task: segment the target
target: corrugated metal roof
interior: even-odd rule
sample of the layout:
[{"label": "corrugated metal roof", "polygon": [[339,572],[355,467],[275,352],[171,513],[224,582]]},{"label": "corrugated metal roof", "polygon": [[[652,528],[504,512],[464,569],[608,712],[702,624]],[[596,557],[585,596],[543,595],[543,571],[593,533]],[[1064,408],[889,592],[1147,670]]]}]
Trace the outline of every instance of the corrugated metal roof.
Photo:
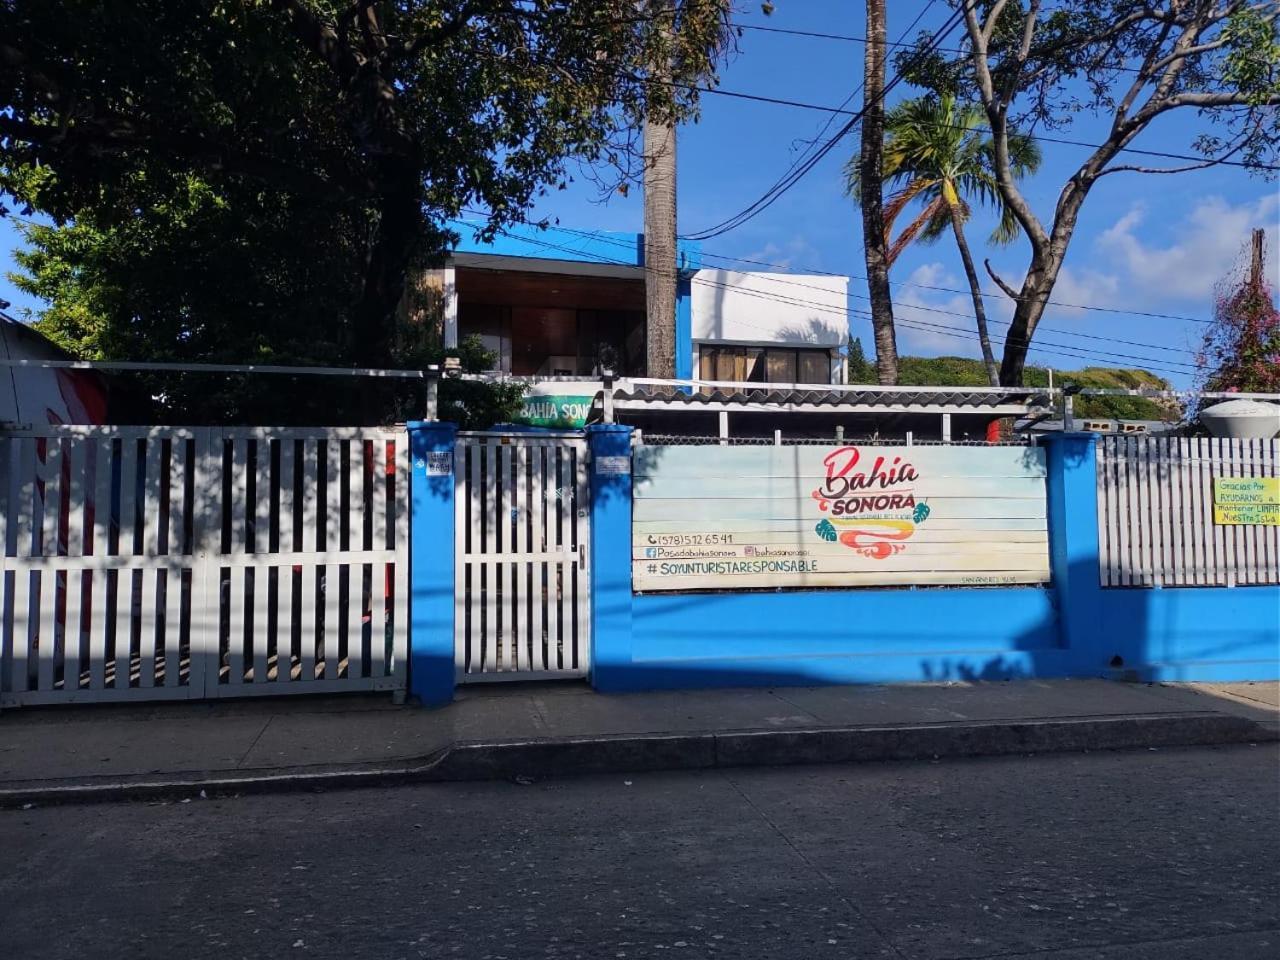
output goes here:
[{"label": "corrugated metal roof", "polygon": [[1001,391],[969,390],[962,387],[951,390],[912,390],[908,388],[882,389],[874,386],[821,390],[728,390],[719,388],[696,392],[683,392],[673,388],[637,386],[630,390],[621,389],[614,392],[614,401],[641,404],[648,407],[743,406],[751,405],[808,406],[837,408],[914,407],[965,407],[979,413],[988,408],[1018,405],[1028,409],[1050,407],[1051,398],[1048,392],[1034,389]]}]

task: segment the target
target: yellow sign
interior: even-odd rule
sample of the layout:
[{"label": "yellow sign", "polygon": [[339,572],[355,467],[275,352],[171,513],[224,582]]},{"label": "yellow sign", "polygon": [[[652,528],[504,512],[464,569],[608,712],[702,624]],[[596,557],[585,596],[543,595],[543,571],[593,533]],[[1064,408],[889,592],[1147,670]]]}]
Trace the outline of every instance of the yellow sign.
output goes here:
[{"label": "yellow sign", "polygon": [[1280,526],[1280,477],[1216,477],[1213,482],[1214,504],[1214,523],[1222,525],[1253,525]]}]

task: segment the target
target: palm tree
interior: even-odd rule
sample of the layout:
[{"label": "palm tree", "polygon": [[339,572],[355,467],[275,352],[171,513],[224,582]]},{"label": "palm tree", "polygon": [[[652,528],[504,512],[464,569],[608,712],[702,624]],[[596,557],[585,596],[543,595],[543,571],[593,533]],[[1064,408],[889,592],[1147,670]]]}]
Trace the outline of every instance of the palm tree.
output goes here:
[{"label": "palm tree", "polygon": [[[993,143],[986,131],[987,118],[977,105],[959,105],[951,94],[913,99],[897,105],[886,117],[883,176],[896,190],[884,207],[883,225],[890,267],[911,242],[933,242],[949,229],[955,237],[970,288],[983,359],[991,385],[999,385],[999,372],[991,347],[981,287],[963,228],[972,214],[971,201],[997,209],[1001,218],[989,242],[1003,245],[1017,238],[1020,229],[1011,210],[1002,202],[993,170]],[[1011,169],[1016,179],[1035,172],[1041,160],[1040,150],[1030,136],[1011,132],[1009,139]],[[889,243],[896,219],[913,201],[920,204],[918,215]],[[847,189],[857,199],[861,188],[857,156],[846,165]]]}]

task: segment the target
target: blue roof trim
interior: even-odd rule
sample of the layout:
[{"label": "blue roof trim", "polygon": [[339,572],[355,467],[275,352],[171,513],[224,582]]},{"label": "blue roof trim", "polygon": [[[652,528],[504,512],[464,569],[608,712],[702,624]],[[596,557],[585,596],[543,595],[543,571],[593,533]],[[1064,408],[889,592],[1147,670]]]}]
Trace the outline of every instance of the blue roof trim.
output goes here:
[{"label": "blue roof trim", "polygon": [[[553,226],[544,228],[523,224],[509,226],[491,242],[479,242],[474,235],[481,223],[452,218],[448,223],[461,236],[454,252],[639,267],[644,267],[644,238],[642,233],[591,231]],[[677,251],[679,270],[693,271],[701,268],[701,243],[689,241],[678,241]]]}]

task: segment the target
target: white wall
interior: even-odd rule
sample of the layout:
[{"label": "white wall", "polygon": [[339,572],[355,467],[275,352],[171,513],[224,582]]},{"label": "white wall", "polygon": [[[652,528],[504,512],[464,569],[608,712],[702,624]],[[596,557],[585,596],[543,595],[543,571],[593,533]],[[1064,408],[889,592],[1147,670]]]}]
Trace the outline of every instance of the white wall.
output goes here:
[{"label": "white wall", "polygon": [[718,269],[705,269],[695,272],[691,287],[692,339],[696,341],[718,341],[843,347],[848,334],[847,307],[848,278],[838,276],[741,272]]}]

